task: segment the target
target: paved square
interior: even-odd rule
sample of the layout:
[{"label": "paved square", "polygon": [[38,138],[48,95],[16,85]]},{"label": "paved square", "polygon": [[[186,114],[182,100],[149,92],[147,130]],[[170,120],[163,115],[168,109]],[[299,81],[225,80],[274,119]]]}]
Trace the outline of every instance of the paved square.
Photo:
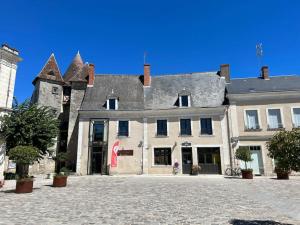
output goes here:
[{"label": "paved square", "polygon": [[288,181],[283,181],[267,178],[257,178],[253,180],[227,179],[220,177],[207,177],[203,176],[193,177],[163,177],[155,176],[151,177],[141,176],[115,177],[103,176],[85,176],[81,177],[69,177],[69,185],[65,188],[54,188],[50,186],[52,180],[36,180],[34,193],[18,195],[10,191],[14,185],[10,180],[4,188],[0,189],[0,224],[245,224],[249,225],[255,220],[260,220],[256,224],[278,224],[282,223],[293,224],[300,224],[300,177],[294,177]]}]

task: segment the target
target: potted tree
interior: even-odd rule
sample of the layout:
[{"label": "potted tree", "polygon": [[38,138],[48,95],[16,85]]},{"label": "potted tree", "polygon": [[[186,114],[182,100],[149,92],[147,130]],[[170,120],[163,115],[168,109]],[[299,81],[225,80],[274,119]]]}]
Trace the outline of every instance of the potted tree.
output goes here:
[{"label": "potted tree", "polygon": [[[41,158],[46,155],[52,155],[53,150],[52,152],[51,148],[54,144],[56,142],[55,138],[57,138],[59,121],[57,120],[56,115],[51,107],[41,106],[32,103],[28,100],[19,105],[15,99],[13,106],[12,111],[0,117],[0,139],[2,138],[5,142],[6,148],[6,152],[8,156],[13,157],[14,153],[10,154],[10,151],[17,146],[32,146],[38,148],[39,158]],[[21,166],[17,166],[17,172],[21,168],[23,164]],[[24,156],[28,157],[24,149]],[[24,166],[27,168],[29,166]]]},{"label": "potted tree", "polygon": [[195,175],[194,176],[198,175],[201,169],[202,168],[198,165],[192,165],[191,171],[191,175]]},{"label": "potted tree", "polygon": [[63,162],[65,162],[68,158],[68,157],[67,153],[63,152],[59,152],[54,158],[56,162],[56,173],[53,178],[53,187],[65,187],[67,184],[67,179],[69,171],[66,167],[61,167]]},{"label": "potted tree", "polygon": [[39,157],[39,151],[36,147],[30,146],[16,146],[10,150],[9,155],[10,159],[14,161],[16,163],[17,167],[17,172],[16,170],[17,175],[16,188],[16,193],[31,193],[33,189],[33,178],[28,176],[29,166],[29,165],[34,163]]},{"label": "potted tree", "polygon": [[253,171],[252,169],[247,167],[247,163],[251,161],[252,161],[251,154],[249,147],[245,146],[241,146],[236,150],[235,157],[238,159],[242,161],[244,161],[245,167],[245,169],[241,169],[242,174],[242,178],[245,179],[253,179]]},{"label": "potted tree", "polygon": [[296,171],[300,171],[300,129],[289,131],[281,131],[277,133],[267,142],[267,146],[269,153],[268,152],[269,157],[273,158],[275,162],[275,171],[277,175],[277,179],[289,179],[289,175],[292,170]]}]

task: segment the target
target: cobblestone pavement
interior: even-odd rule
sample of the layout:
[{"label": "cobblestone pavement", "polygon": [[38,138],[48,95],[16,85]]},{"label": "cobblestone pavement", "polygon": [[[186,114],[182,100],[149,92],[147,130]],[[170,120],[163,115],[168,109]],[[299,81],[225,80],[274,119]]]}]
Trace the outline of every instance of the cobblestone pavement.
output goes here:
[{"label": "cobblestone pavement", "polygon": [[120,177],[98,176],[85,176],[81,177],[69,177],[67,188],[51,188],[51,180],[36,179],[34,192],[30,194],[16,194],[12,192],[15,183],[9,182],[0,190],[0,224],[113,224],[227,224],[244,225],[257,224],[261,225],[294,224],[300,224],[300,177],[294,177],[288,181],[283,181],[267,178],[256,178],[252,180],[228,179],[221,177],[207,177],[203,176],[193,177],[183,177],[136,176]]}]

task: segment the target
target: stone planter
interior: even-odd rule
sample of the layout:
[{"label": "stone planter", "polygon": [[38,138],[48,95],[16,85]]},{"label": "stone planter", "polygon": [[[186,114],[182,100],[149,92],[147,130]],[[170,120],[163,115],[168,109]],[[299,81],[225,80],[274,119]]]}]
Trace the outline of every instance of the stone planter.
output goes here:
[{"label": "stone planter", "polygon": [[242,178],[245,179],[253,179],[253,171],[251,170],[241,170],[242,174]]},{"label": "stone planter", "polygon": [[283,172],[276,172],[277,174],[277,179],[282,180],[288,180],[289,178],[289,172],[285,172],[281,171]]},{"label": "stone planter", "polygon": [[33,179],[23,179],[21,180],[17,180],[16,183],[16,188],[15,193],[19,193],[17,194],[24,193],[31,193],[33,190]]},{"label": "stone planter", "polygon": [[67,183],[67,176],[63,176],[59,175],[60,176],[54,176],[53,181],[53,187],[66,187]]}]

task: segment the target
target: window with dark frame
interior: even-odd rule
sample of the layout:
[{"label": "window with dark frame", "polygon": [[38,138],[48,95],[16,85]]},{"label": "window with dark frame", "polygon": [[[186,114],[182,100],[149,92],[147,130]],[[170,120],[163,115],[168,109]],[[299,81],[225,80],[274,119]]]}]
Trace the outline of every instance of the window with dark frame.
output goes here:
[{"label": "window with dark frame", "polygon": [[154,148],[154,164],[157,165],[171,165],[171,148]]},{"label": "window with dark frame", "polygon": [[180,135],[191,135],[191,119],[180,119]]},{"label": "window with dark frame", "polygon": [[202,118],[200,119],[201,131],[201,135],[211,135],[213,134],[212,125],[212,119],[210,118]]},{"label": "window with dark frame", "polygon": [[52,94],[58,94],[58,87],[52,87]]},{"label": "window with dark frame", "polygon": [[103,141],[104,139],[104,123],[102,122],[95,122],[93,126],[93,141],[97,142],[98,141]]},{"label": "window with dark frame", "polygon": [[157,120],[157,136],[167,136],[168,131],[167,130],[167,120]]},{"label": "window with dark frame", "polygon": [[184,107],[188,107],[189,105],[189,96],[187,95],[182,95],[181,97],[180,95],[181,101],[181,105],[179,106]]},{"label": "window with dark frame", "polygon": [[109,109],[112,110],[116,110],[116,99],[109,99],[108,104],[109,102]]},{"label": "window with dark frame", "polygon": [[119,121],[119,127],[118,136],[127,136],[128,138],[129,134],[129,122],[127,121]]}]

